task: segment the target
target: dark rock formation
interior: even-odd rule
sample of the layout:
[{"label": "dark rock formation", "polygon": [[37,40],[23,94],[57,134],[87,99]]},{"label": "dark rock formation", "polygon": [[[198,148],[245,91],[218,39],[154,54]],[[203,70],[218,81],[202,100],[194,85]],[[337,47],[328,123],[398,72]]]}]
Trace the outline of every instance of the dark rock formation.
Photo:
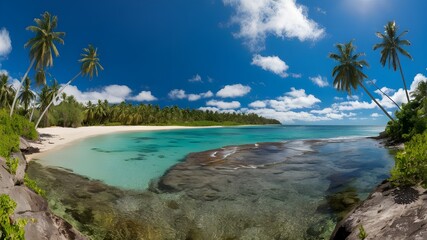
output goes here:
[{"label": "dark rock formation", "polygon": [[389,182],[385,181],[373,191],[370,196],[344,218],[336,227],[331,239],[359,239],[359,227],[362,225],[368,235],[366,239],[394,239],[399,240],[404,239],[408,240],[427,239],[427,191],[421,187],[415,187],[393,188]]},{"label": "dark rock formation", "polygon": [[0,157],[0,194],[8,194],[17,204],[14,215],[13,214],[12,219],[20,219],[24,218],[29,220],[25,228],[25,239],[31,240],[32,239],[53,239],[57,240],[70,239],[87,239],[77,231],[68,223],[62,219],[52,214],[49,209],[47,201],[42,197],[37,194],[23,184],[27,163],[22,153],[13,153],[11,157],[19,159],[19,165],[15,175],[9,174],[5,159]]}]

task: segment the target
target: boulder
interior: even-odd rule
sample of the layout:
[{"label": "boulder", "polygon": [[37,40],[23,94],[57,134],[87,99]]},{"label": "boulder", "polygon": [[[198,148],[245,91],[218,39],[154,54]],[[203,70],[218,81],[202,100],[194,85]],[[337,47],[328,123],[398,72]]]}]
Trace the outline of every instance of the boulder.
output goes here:
[{"label": "boulder", "polygon": [[47,211],[48,209],[48,205],[46,200],[25,186],[23,185],[21,186],[16,186],[12,187],[9,192],[9,196],[17,203],[17,206],[15,210],[15,213],[27,212],[32,212]]},{"label": "boulder", "polygon": [[17,205],[12,219],[27,219],[28,223],[25,227],[25,239],[33,240],[46,239],[58,240],[73,239],[87,239],[64,220],[50,212],[47,201],[42,197],[37,194],[23,184],[27,163],[24,156],[21,152],[13,153],[11,157],[19,159],[19,164],[15,175],[10,174],[4,158],[0,157],[0,194],[7,194],[15,201]]},{"label": "boulder", "polygon": [[11,187],[12,188],[14,185],[14,176],[11,175],[7,169],[6,161],[4,158],[0,157],[0,194],[5,193],[7,193]]},{"label": "boulder", "polygon": [[366,200],[359,205],[344,218],[336,227],[330,239],[359,239],[359,227],[362,226],[367,234],[367,239],[394,239],[399,240],[403,239],[410,240],[427,239],[427,191],[423,188],[419,186],[413,187],[404,187],[400,188],[392,187],[389,182],[385,181],[375,189]]},{"label": "boulder", "polygon": [[26,150],[31,147],[31,144],[25,139],[21,137],[19,138],[20,140],[19,149],[22,150]]},{"label": "boulder", "polygon": [[23,184],[27,163],[25,159],[25,156],[20,152],[16,152],[18,153],[12,153],[12,158],[17,158],[19,161],[18,167],[14,176],[14,180],[15,184],[19,185]]},{"label": "boulder", "polygon": [[87,239],[80,233],[75,230],[69,223],[47,211],[43,211],[39,212],[25,212],[21,214],[16,214],[13,218],[25,218],[30,220],[25,227],[25,239],[30,240],[32,239],[37,240],[41,239],[52,240],[58,240],[77,239],[75,240]]}]

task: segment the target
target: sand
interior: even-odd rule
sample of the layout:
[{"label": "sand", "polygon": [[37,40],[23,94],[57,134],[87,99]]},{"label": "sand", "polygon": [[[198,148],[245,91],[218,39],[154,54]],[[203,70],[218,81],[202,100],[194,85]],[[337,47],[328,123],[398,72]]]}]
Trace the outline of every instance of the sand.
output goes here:
[{"label": "sand", "polygon": [[75,141],[90,137],[106,134],[125,132],[141,132],[145,131],[166,130],[197,128],[195,127],[173,126],[92,126],[88,127],[70,128],[56,127],[42,128],[38,129],[40,136],[40,140],[35,142],[31,143],[32,147],[38,148],[40,152],[38,153],[27,154],[26,157],[27,161],[38,158],[41,155],[47,153],[45,152],[56,150],[69,144]]}]

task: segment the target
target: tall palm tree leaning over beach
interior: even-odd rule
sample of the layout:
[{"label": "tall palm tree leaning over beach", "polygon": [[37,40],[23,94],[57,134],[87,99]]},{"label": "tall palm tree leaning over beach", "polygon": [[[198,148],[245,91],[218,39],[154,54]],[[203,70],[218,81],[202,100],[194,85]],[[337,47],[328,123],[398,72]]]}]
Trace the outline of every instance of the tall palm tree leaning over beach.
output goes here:
[{"label": "tall palm tree leaning over beach", "polygon": [[388,61],[388,65],[389,69],[392,65],[394,72],[399,67],[408,103],[410,102],[409,96],[406,83],[400,61],[399,57],[399,53],[411,59],[412,61],[412,56],[408,52],[401,47],[404,46],[408,46],[412,44],[407,40],[401,39],[408,31],[404,31],[398,35],[397,33],[398,27],[394,21],[389,21],[385,27],[385,32],[383,33],[377,32],[376,34],[382,41],[382,42],[374,45],[373,48],[375,50],[381,48],[381,56],[380,61],[383,67]]},{"label": "tall palm tree leaning over beach", "polygon": [[361,86],[364,90],[378,106],[385,114],[388,118],[389,117],[393,122],[394,120],[390,115],[378,102],[367,89],[364,85],[363,80],[368,77],[362,71],[364,66],[369,66],[365,60],[358,60],[359,57],[364,55],[364,53],[354,53],[356,48],[351,41],[345,44],[336,44],[339,53],[330,53],[328,57],[338,62],[338,64],[333,68],[332,75],[334,78],[333,84],[336,89],[340,91],[346,91],[350,96],[352,93],[352,89],[356,90],[358,86]]},{"label": "tall palm tree leaning over beach", "polygon": [[51,16],[49,12],[44,12],[41,19],[37,18],[33,19],[37,26],[29,26],[25,29],[35,33],[35,36],[28,41],[25,45],[25,47],[30,47],[30,56],[31,62],[27,70],[21,80],[15,95],[11,108],[10,112],[10,116],[12,116],[19,93],[23,83],[31,69],[33,66],[36,71],[36,80],[40,83],[45,83],[46,79],[44,75],[46,67],[50,67],[53,66],[53,53],[56,58],[59,54],[55,43],[64,44],[63,38],[66,34],[63,32],[53,32],[57,26],[57,16]]},{"label": "tall palm tree leaning over beach", "polygon": [[81,62],[81,69],[79,73],[77,74],[64,85],[63,85],[52,99],[48,106],[46,107],[40,116],[35,126],[35,128],[37,128],[42,118],[49,108],[53,103],[53,102],[57,100],[58,96],[60,96],[66,87],[70,85],[75,79],[81,75],[84,76],[89,76],[90,79],[92,79],[94,75],[97,76],[99,71],[104,69],[100,63],[100,60],[98,55],[97,50],[93,45],[89,45],[88,47],[83,49],[83,53],[81,55],[82,58],[78,61]]}]

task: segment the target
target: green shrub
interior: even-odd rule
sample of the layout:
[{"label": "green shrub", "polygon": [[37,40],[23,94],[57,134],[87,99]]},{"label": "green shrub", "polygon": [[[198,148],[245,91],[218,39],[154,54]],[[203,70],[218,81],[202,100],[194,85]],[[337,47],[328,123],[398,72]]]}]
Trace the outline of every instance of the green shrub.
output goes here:
[{"label": "green shrub", "polygon": [[14,152],[19,150],[19,136],[22,136],[28,139],[34,140],[38,138],[38,134],[34,127],[34,124],[30,122],[22,116],[14,115],[11,119],[7,110],[1,109],[0,112],[0,156],[6,157],[10,156],[10,152]]},{"label": "green shrub", "polygon": [[422,134],[415,135],[410,141],[405,144],[405,149],[397,153],[394,167],[391,172],[391,181],[396,185],[414,185],[419,183],[423,184],[427,184],[427,131]]},{"label": "green shrub", "polygon": [[16,174],[17,169],[19,165],[19,159],[17,158],[13,158],[7,157],[6,160],[6,164],[8,168],[8,170],[12,175]]},{"label": "green shrub", "polygon": [[418,95],[414,95],[415,97],[411,102],[402,105],[402,109],[396,112],[396,121],[390,121],[387,126],[386,129],[387,136],[390,138],[392,142],[405,142],[410,140],[415,135],[423,133],[427,128],[427,96],[423,95],[424,91],[418,85],[417,89]]},{"label": "green shrub", "polygon": [[12,222],[10,216],[13,214],[16,207],[16,203],[6,194],[1,194],[0,197],[0,239],[24,240],[26,238],[24,237],[25,233],[24,228],[27,223],[27,219],[18,219]]},{"label": "green shrub", "polygon": [[43,197],[47,196],[46,195],[46,192],[38,186],[36,182],[34,180],[30,179],[28,175],[26,174],[25,173],[24,179],[24,183],[27,187],[31,189],[36,193]]},{"label": "green shrub", "polygon": [[38,134],[35,128],[34,124],[24,117],[19,115],[13,115],[12,120],[12,126],[15,132],[20,136],[24,137],[28,139],[35,140],[38,138]]},{"label": "green shrub", "polygon": [[11,152],[14,152],[19,150],[19,136],[16,134],[7,126],[0,124],[0,143],[1,141],[0,148],[0,156],[5,157],[9,157]]}]

